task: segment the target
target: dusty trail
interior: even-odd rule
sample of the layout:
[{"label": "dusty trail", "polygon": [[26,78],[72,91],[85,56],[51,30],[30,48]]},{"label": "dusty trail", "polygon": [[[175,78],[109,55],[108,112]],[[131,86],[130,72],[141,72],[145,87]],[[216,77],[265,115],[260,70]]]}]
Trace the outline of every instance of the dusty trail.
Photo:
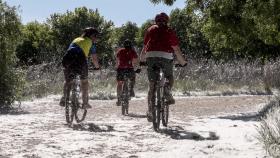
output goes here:
[{"label": "dusty trail", "polygon": [[101,101],[91,100],[90,103],[94,106],[89,111],[85,122],[81,124],[76,124],[71,128],[65,125],[64,113],[64,109],[58,106],[59,96],[51,96],[49,97],[32,101],[24,102],[22,106],[25,112],[23,113],[11,115],[0,115],[0,157],[50,157],[54,158],[59,157],[105,157],[109,158],[130,157],[203,157],[264,157],[265,153],[255,138],[256,134],[255,126],[259,123],[254,119],[254,115],[268,100],[268,96],[244,96],[222,97],[202,97],[176,98],[176,105],[170,108],[171,115],[168,129],[163,127],[159,133],[153,131],[151,123],[147,122],[145,117],[146,107],[146,100],[142,98],[134,99],[131,102],[129,116],[121,116],[120,107],[115,107],[115,100],[109,101]]}]

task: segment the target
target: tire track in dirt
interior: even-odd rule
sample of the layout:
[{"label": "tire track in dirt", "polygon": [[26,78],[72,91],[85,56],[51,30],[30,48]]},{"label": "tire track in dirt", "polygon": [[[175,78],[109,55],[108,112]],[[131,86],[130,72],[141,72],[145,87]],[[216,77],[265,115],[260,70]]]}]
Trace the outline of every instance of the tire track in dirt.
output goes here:
[{"label": "tire track in dirt", "polygon": [[[268,96],[244,96],[222,97],[200,97],[176,98],[176,105],[170,107],[170,120],[168,128],[162,128],[161,132],[157,133],[153,131],[152,126],[145,117],[146,109],[146,100],[140,98],[131,100],[129,112],[129,116],[122,116],[120,107],[115,107],[115,100],[106,101],[90,100],[94,108],[89,110],[86,121],[81,124],[75,124],[71,129],[65,124],[64,109],[58,106],[59,96],[51,96],[42,99],[26,102],[22,105],[25,112],[14,115],[0,115],[1,136],[0,147],[0,157],[106,157],[149,157],[153,155],[156,157],[162,153],[168,153],[163,157],[168,157],[169,152],[175,152],[181,148],[175,145],[180,145],[191,143],[184,153],[191,155],[195,153],[199,156],[220,153],[226,153],[231,151],[233,154],[242,153],[241,149],[230,146],[213,146],[206,143],[209,141],[216,141],[220,138],[216,134],[215,130],[206,127],[216,123],[217,115],[229,115],[252,112],[256,111],[268,100]],[[226,120],[229,127],[234,127],[234,123],[230,120]],[[244,128],[248,125],[241,121],[240,127]],[[204,118],[213,118],[212,122]],[[207,149],[201,148],[202,145]]]}]

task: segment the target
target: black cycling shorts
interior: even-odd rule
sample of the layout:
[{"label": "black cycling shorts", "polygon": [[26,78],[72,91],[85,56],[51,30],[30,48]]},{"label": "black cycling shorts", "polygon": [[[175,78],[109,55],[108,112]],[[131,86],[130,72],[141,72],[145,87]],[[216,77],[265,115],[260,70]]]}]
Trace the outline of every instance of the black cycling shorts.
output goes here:
[{"label": "black cycling shorts", "polygon": [[117,75],[116,77],[117,81],[124,81],[125,76],[126,74],[128,79],[129,78],[131,80],[135,79],[135,72],[133,68],[128,68],[130,69],[117,69]]},{"label": "black cycling shorts", "polygon": [[70,81],[73,80],[78,74],[80,77],[80,79],[87,79],[88,77],[88,65],[87,60],[83,52],[78,48],[72,48],[67,51],[63,57],[62,64],[64,68],[64,76],[66,81]]}]

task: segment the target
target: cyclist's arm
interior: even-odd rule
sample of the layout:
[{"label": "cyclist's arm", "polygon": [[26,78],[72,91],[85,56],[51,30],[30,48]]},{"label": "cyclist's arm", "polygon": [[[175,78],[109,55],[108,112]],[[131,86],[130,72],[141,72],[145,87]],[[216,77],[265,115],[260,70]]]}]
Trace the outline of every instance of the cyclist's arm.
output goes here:
[{"label": "cyclist's arm", "polygon": [[186,65],[187,62],[186,61],[183,56],[179,46],[177,45],[175,46],[171,46],[173,49],[175,54],[178,61],[181,65]]},{"label": "cyclist's arm", "polygon": [[138,59],[139,58],[133,58],[132,60],[132,64],[134,68],[138,67],[138,62],[139,64]]},{"label": "cyclist's arm", "polygon": [[142,49],[142,50],[140,54],[140,62],[145,62],[146,60],[146,56],[145,45]]},{"label": "cyclist's arm", "polygon": [[93,63],[95,68],[98,69],[100,68],[99,62],[96,51],[96,45],[94,42],[90,49],[90,52],[92,60]]},{"label": "cyclist's arm", "polygon": [[97,61],[99,61],[96,53],[92,54],[92,61],[96,69],[97,67],[97,69],[100,68],[99,62]]},{"label": "cyclist's arm", "polygon": [[120,57],[119,59],[120,50],[117,50],[115,54],[116,63],[115,66],[116,70],[119,66],[120,64]]},{"label": "cyclist's arm", "polygon": [[139,63],[139,58],[137,54],[135,49],[133,49],[133,50],[132,54],[133,52],[132,57],[132,64],[133,68],[137,68]]}]

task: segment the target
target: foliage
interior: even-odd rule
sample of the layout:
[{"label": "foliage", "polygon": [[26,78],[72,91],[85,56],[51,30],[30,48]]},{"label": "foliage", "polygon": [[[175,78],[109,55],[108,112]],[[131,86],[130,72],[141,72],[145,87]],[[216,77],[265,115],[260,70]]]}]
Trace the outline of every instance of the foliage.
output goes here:
[{"label": "foliage", "polygon": [[173,5],[173,3],[177,0],[150,0],[151,2],[155,4],[162,3],[162,2],[167,5]]},{"label": "foliage", "polygon": [[279,2],[272,0],[262,1],[228,0],[230,1],[217,0],[213,0],[205,11],[207,17],[202,29],[204,34],[209,42],[212,49],[217,55],[223,58],[242,57],[254,59],[257,58],[270,58],[279,56],[280,51],[279,38],[279,31],[277,30],[279,23],[278,21],[280,12],[278,8]]},{"label": "foliage", "polygon": [[137,31],[138,33],[138,28],[136,24],[137,23],[133,23],[129,21],[125,24],[124,24],[120,27],[119,28],[115,28],[113,32],[113,36],[110,37],[113,38],[113,44],[119,47],[121,47],[123,46],[123,42],[127,39],[129,39],[133,44],[134,45],[136,44],[135,39]]},{"label": "foliage", "polygon": [[20,76],[18,72],[15,68],[15,47],[17,43],[18,38],[20,35],[20,26],[21,24],[18,16],[16,12],[16,8],[8,6],[5,2],[0,1],[0,57],[0,108],[0,112],[6,111],[10,109],[14,101],[19,99],[19,95],[21,88],[21,80]]},{"label": "foliage", "polygon": [[51,35],[51,29],[49,25],[45,24],[41,24],[35,21],[36,22],[31,22],[26,25],[23,26],[21,30],[22,34],[21,42],[17,47],[16,54],[19,60],[19,63],[22,64],[27,65],[40,64],[43,62],[48,62],[52,61],[55,56],[54,56],[53,52],[55,52],[53,44],[53,39]]},{"label": "foliage", "polygon": [[279,96],[277,96],[277,97],[268,104],[267,104],[265,108],[266,112],[264,116],[261,120],[260,127],[259,125],[257,129],[258,131],[258,140],[262,143],[263,147],[268,153],[271,157],[277,158],[279,157],[280,149],[280,127],[280,119],[279,115],[280,111],[279,104]]},{"label": "foliage", "polygon": [[140,48],[143,46],[144,38],[145,33],[148,28],[154,23],[154,21],[149,19],[150,20],[148,20],[142,24],[140,28],[139,28],[137,33],[136,34],[135,40],[136,42],[137,47]]},{"label": "foliage", "polygon": [[[151,0],[149,1],[155,4],[157,4],[162,3],[170,6],[173,5],[176,0]],[[191,3],[196,5],[197,6],[202,7],[204,5],[204,1],[207,1],[205,0],[186,0],[187,3]]]},{"label": "foliage", "polygon": [[112,50],[109,42],[110,34],[112,27],[113,23],[110,21],[105,21],[103,17],[99,14],[98,10],[87,9],[85,6],[80,8],[76,8],[73,12],[69,11],[63,14],[54,13],[48,20],[48,22],[51,27],[55,45],[57,52],[53,52],[57,55],[57,59],[60,59],[71,42],[75,38],[81,35],[84,28],[91,26],[97,28],[101,32],[97,47],[97,52],[100,56],[101,62],[109,60],[113,57]]},{"label": "foliage", "polygon": [[175,31],[180,41],[180,46],[182,50],[182,52],[190,58],[198,59],[205,58],[209,58],[211,57],[211,53],[210,48],[208,42],[201,31],[200,31],[203,24],[201,21],[200,17],[197,15],[192,13],[188,13],[188,8],[185,8],[181,10],[180,9],[176,9],[171,12],[170,19],[170,25]]}]

